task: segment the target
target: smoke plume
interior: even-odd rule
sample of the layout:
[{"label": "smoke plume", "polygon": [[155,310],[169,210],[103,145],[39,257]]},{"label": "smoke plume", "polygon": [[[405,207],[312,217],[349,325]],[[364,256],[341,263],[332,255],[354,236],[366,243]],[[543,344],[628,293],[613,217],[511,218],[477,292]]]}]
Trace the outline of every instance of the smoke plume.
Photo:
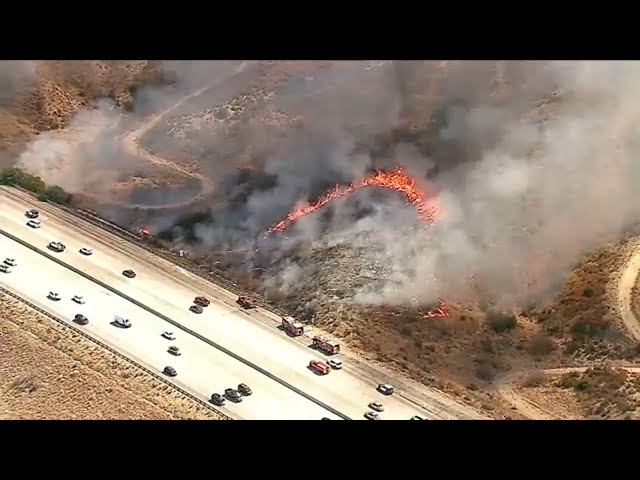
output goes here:
[{"label": "smoke plume", "polygon": [[[481,293],[501,302],[513,303],[550,295],[585,251],[620,236],[640,218],[640,206],[633,198],[639,179],[637,125],[640,70],[638,62],[448,62],[335,62],[322,69],[294,76],[271,91],[250,90],[261,80],[250,68],[210,91],[190,99],[175,116],[146,133],[145,145],[158,155],[173,159],[197,159],[199,171],[214,184],[209,197],[210,214],[196,223],[174,229],[181,236],[188,228],[201,249],[215,251],[244,250],[243,262],[249,269],[262,268],[270,272],[268,283],[287,292],[313,288],[312,281],[322,270],[322,254],[314,267],[299,249],[304,244],[307,253],[351,251],[351,263],[358,263],[359,274],[373,281],[357,283],[347,299],[365,303],[432,303],[437,297],[467,302]],[[398,193],[366,189],[337,200],[294,224],[283,233],[265,236],[265,231],[299,202],[312,201],[334,185],[358,181],[376,169],[387,169],[400,164],[426,189],[438,191],[443,213],[435,226],[426,227]],[[85,188],[93,172],[111,172],[112,179],[124,168],[117,141],[129,128],[125,121],[81,152],[75,165],[55,176],[55,158],[70,156],[52,137],[42,136],[21,156],[22,164],[73,191]],[[160,111],[182,96],[227,74],[231,66],[223,62],[167,62],[163,67],[174,86],[138,90],[132,116]],[[346,274],[346,260],[323,274],[338,277]],[[73,125],[85,124],[96,111],[78,115]],[[243,99],[244,107],[224,105],[233,96]],[[99,116],[121,115],[103,106]],[[297,119],[295,125],[285,125],[284,117]],[[158,219],[163,228],[174,219]]]}]

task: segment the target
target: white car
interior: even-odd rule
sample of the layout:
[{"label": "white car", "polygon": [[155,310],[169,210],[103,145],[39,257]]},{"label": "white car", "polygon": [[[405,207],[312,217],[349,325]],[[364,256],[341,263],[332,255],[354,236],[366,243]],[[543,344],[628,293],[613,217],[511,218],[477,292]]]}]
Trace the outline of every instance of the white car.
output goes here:
[{"label": "white car", "polygon": [[83,297],[79,295],[76,295],[71,299],[75,302],[79,304],[85,304],[85,301]]},{"label": "white car", "polygon": [[369,403],[368,407],[378,412],[383,412],[385,409],[383,405],[380,402],[374,401],[370,403]]},{"label": "white car", "polygon": [[341,363],[343,362],[337,359],[329,359],[327,362],[329,366],[330,366],[334,369],[342,369],[343,364]]},{"label": "white car", "polygon": [[55,301],[59,301],[61,299],[60,295],[56,292],[49,292],[48,297],[50,299]]},{"label": "white car", "polygon": [[27,225],[32,228],[36,228],[36,229],[41,227],[41,223],[40,220],[34,219],[27,221]]},{"label": "white car", "polygon": [[6,258],[4,261],[5,264],[9,266],[16,267],[17,265],[17,263],[15,259],[11,258]]},{"label": "white car", "polygon": [[79,250],[81,254],[88,256],[92,255],[93,252],[92,249],[91,249],[87,247],[83,247]]},{"label": "white car", "polygon": [[163,331],[162,337],[163,337],[168,340],[172,340],[171,341],[175,340],[175,336],[173,332],[171,332],[165,331],[164,333]]},{"label": "white car", "polygon": [[364,414],[364,417],[369,420],[380,420],[380,418],[378,414],[372,411],[369,411]]},{"label": "white car", "polygon": [[4,273],[10,273],[11,271],[8,265],[4,264],[0,264],[0,271]]},{"label": "white car", "polygon": [[122,317],[118,315],[115,315],[115,323],[121,327],[124,328],[130,328],[132,325],[130,320],[126,318]]}]

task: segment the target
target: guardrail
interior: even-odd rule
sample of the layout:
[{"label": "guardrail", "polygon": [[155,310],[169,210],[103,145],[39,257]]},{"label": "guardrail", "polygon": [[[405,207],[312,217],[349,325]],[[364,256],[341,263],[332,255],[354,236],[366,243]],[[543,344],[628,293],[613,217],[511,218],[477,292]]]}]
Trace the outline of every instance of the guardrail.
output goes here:
[{"label": "guardrail", "polygon": [[221,416],[223,420],[233,420],[232,418],[218,410],[208,403],[171,382],[165,378],[102,342],[80,329],[56,316],[9,290],[0,286],[0,292],[18,300],[23,303],[52,320],[62,325],[103,348],[120,358],[125,360],[136,367],[177,391],[183,395]]},{"label": "guardrail", "polygon": [[341,418],[345,420],[350,420],[349,417],[291,384],[283,380],[270,372],[204,336],[188,328],[176,321],[156,310],[146,305],[106,283],[61,260],[55,256],[43,251],[18,237],[0,228],[0,234],[12,240],[86,279],[121,297],[140,308],[165,321],[177,328],[224,353],[234,359],[255,370],[279,384]]},{"label": "guardrail", "polygon": [[[290,315],[290,313],[278,307],[268,303],[263,297],[255,292],[251,292],[218,273],[195,266],[189,261],[170,252],[165,248],[158,245],[150,245],[148,241],[127,229],[105,219],[85,209],[76,209],[45,200],[44,202],[62,210],[69,214],[86,221],[123,239],[134,243],[139,247],[184,269],[206,281],[211,281],[238,296],[250,294],[258,306],[282,316]],[[36,197],[34,193],[18,186],[11,187],[32,197]]]}]

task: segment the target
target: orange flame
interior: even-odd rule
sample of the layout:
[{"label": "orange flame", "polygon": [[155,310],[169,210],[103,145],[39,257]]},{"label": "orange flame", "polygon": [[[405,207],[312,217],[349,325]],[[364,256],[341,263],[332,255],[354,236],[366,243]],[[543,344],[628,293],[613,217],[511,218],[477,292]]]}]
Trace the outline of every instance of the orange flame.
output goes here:
[{"label": "orange flame", "polygon": [[438,300],[438,307],[432,310],[428,310],[426,313],[419,309],[419,312],[422,317],[427,319],[430,318],[441,318],[448,317],[448,312],[446,303],[442,300]]},{"label": "orange flame", "polygon": [[403,194],[407,200],[407,204],[415,206],[420,217],[425,221],[432,224],[436,221],[440,213],[440,206],[437,196],[427,196],[423,190],[418,186],[415,179],[407,175],[402,167],[398,166],[393,170],[388,172],[382,171],[377,171],[372,175],[345,187],[338,184],[331,190],[314,202],[308,203],[301,203],[295,206],[291,212],[282,220],[273,225],[268,231],[268,233],[284,231],[290,224],[302,217],[318,210],[334,199],[342,197],[364,187],[373,186],[393,189]]},{"label": "orange flame", "polygon": [[[427,195],[418,185],[415,179],[407,175],[402,167],[398,166],[393,170],[388,172],[382,171],[377,171],[370,176],[346,186],[337,185],[314,202],[306,203],[300,203],[294,207],[290,213],[282,220],[273,225],[268,231],[268,233],[284,231],[289,225],[304,216],[312,213],[320,209],[332,200],[345,196],[361,188],[371,186],[386,188],[398,191],[404,195],[408,204],[416,207],[419,217],[430,225],[436,223],[441,211],[437,195]],[[425,312],[419,310],[423,318],[439,318],[448,316],[447,306],[444,301],[439,300],[437,308]]]}]

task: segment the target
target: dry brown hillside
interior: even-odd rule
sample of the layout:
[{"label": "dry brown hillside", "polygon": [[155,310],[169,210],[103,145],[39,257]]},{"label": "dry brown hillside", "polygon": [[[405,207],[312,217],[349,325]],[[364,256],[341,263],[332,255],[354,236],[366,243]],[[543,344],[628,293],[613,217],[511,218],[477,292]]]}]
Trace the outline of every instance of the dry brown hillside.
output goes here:
[{"label": "dry brown hillside", "polygon": [[[108,96],[120,109],[114,114],[97,111],[96,136],[85,135],[86,149],[69,134],[64,141],[77,147],[42,161],[51,144],[44,141],[29,159],[44,179],[93,198],[92,207],[122,224],[135,228],[145,222],[167,248],[186,248],[195,265],[223,275],[301,319],[310,321],[371,359],[393,365],[421,381],[456,394],[501,418],[524,416],[540,407],[566,418],[592,414],[614,419],[636,410],[635,400],[624,407],[619,397],[599,408],[597,398],[612,385],[623,390],[636,380],[590,378],[598,388],[574,393],[572,379],[510,389],[505,380],[517,373],[564,367],[590,367],[607,362],[624,365],[637,361],[640,348],[619,316],[619,273],[638,246],[635,240],[621,240],[640,214],[632,200],[640,174],[633,169],[625,148],[633,153],[637,113],[632,71],[619,77],[612,71],[567,71],[544,62],[423,61],[419,62],[230,62],[215,70],[182,68],[178,77],[189,85],[176,93],[161,63],[148,61],[40,61],[12,70],[10,94],[0,104],[0,160],[7,164],[37,132],[65,128],[76,113]],[[425,184],[432,182],[443,190],[452,224],[421,238],[411,221],[395,224],[403,201],[378,191],[340,200],[265,241],[265,231],[300,201],[312,201],[334,186],[360,180],[374,169],[386,169],[397,164],[411,167],[411,174]],[[383,301],[350,301],[365,287],[399,295]],[[145,102],[132,95],[136,87],[154,82],[160,86]],[[439,297],[446,301],[446,318],[424,315]],[[566,400],[567,412],[539,404],[545,397]],[[116,117],[119,124],[103,143],[96,139]],[[411,301],[399,297],[416,285]],[[532,400],[528,404],[519,393],[527,391]],[[419,263],[421,268],[398,280]],[[434,289],[420,299],[421,289]],[[364,231],[350,230],[357,223]]]},{"label": "dry brown hillside", "polygon": [[[132,102],[132,88],[156,78],[158,62],[150,61],[38,61],[30,62],[24,67],[25,73],[15,80],[10,93],[0,105],[0,147],[5,163],[37,132],[65,127],[78,111],[92,106],[99,97],[111,98],[120,106],[124,106]],[[15,69],[14,65],[6,65],[7,69]]]}]

